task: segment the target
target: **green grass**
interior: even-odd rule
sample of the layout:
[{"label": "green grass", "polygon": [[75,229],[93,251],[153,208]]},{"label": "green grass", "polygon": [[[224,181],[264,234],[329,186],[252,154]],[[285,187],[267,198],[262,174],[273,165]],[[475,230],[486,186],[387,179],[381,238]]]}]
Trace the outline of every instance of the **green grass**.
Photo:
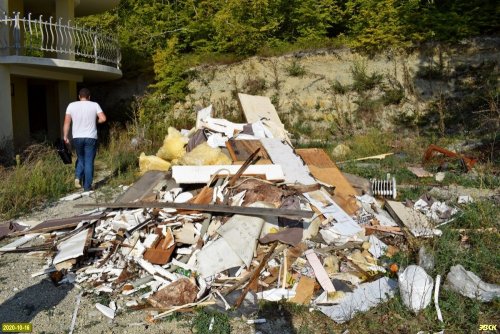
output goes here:
[{"label": "green grass", "polygon": [[[208,311],[207,309],[199,309],[195,317],[192,321],[193,332],[200,334],[226,334],[231,333],[230,320],[228,316],[224,313]],[[210,332],[209,328],[213,318],[212,330]]]},{"label": "green grass", "polygon": [[54,200],[59,198],[73,188],[73,165],[64,165],[60,158],[52,147],[43,144],[31,145],[18,160],[17,166],[8,168],[0,167],[0,177],[2,180],[2,185],[0,188],[0,219],[10,219],[29,212],[45,203],[49,200]]}]

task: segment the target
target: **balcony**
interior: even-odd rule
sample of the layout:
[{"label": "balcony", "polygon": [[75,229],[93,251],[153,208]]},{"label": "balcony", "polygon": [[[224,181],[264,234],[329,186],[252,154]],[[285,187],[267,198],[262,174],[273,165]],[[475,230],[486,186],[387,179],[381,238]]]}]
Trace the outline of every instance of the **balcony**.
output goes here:
[{"label": "balcony", "polygon": [[121,76],[120,66],[121,54],[118,42],[115,37],[99,33],[95,31],[74,25],[69,21],[64,24],[60,18],[56,21],[51,17],[46,21],[41,14],[38,18],[32,18],[30,13],[27,17],[20,17],[19,12],[10,17],[4,14],[0,19],[0,63],[9,64],[18,66],[22,65],[34,68],[43,68],[73,74],[79,74],[90,80],[114,79]]}]

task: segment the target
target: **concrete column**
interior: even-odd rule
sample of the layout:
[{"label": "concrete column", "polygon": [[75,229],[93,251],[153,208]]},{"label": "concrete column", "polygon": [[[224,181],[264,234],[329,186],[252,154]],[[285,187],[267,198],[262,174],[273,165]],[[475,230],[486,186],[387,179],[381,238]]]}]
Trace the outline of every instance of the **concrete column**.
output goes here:
[{"label": "concrete column", "polygon": [[[61,25],[67,25],[69,20],[73,25],[74,21],[74,9],[75,7],[74,0],[56,0],[56,19],[58,23],[59,18],[62,18]],[[73,60],[75,59],[74,55],[70,54],[62,53],[57,54],[58,59]]]},{"label": "concrete column", "polygon": [[12,113],[14,141],[15,148],[18,148],[30,141],[30,129],[28,105],[28,92],[27,79],[13,76],[11,79],[11,85],[14,90],[14,94],[12,97]]},{"label": "concrete column", "polygon": [[61,137],[62,129],[62,124],[59,124],[60,113],[59,108],[58,97],[57,99],[58,93],[58,83],[51,83],[47,85],[47,105],[46,107],[47,111],[47,115],[48,137],[50,141],[54,141],[56,138]]},{"label": "concrete column", "polygon": [[[9,4],[9,0],[0,0],[0,15],[3,15],[4,12],[8,14],[8,16],[10,11]],[[3,25],[0,25],[0,40],[3,41],[7,41],[9,37],[9,29]],[[9,49],[5,48],[7,49],[0,49],[0,56],[5,56],[9,55]]]},{"label": "concrete column", "polygon": [[62,127],[64,123],[65,113],[66,113],[66,109],[69,103],[77,100],[77,89],[75,81],[58,81],[58,91],[59,113],[59,126],[61,137],[62,139],[63,132]]},{"label": "concrete column", "polygon": [[11,87],[10,72],[7,66],[3,65],[0,65],[0,120],[1,118],[0,127],[0,148],[8,146],[11,150],[13,148],[12,144],[13,136],[13,129],[12,106]]}]

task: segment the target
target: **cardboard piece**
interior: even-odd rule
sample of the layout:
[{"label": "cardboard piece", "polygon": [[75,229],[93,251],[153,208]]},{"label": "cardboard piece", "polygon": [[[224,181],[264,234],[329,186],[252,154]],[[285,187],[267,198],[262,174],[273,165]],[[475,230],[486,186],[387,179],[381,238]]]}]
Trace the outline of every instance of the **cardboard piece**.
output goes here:
[{"label": "cardboard piece", "polygon": [[154,244],[154,246],[146,250],[144,254],[144,259],[150,262],[150,263],[162,265],[167,263],[170,259],[175,248],[174,243],[174,238],[172,232],[169,227],[167,230],[167,235],[159,238]]},{"label": "cardboard piece", "polygon": [[316,281],[315,279],[307,277],[308,276],[302,276],[300,279],[296,289],[296,295],[289,301],[300,304],[307,305],[309,304],[312,298]]}]

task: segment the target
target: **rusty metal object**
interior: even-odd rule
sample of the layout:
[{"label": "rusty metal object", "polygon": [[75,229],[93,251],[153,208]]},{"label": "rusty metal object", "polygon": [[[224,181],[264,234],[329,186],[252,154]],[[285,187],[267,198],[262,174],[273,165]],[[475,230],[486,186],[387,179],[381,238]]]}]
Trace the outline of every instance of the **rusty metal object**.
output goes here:
[{"label": "rusty metal object", "polygon": [[460,160],[464,168],[467,172],[471,170],[478,160],[476,159],[464,156],[458,153],[453,152],[433,144],[429,145],[429,146],[424,154],[423,163],[427,163],[435,154],[436,152],[443,154],[448,157],[458,159]]}]

